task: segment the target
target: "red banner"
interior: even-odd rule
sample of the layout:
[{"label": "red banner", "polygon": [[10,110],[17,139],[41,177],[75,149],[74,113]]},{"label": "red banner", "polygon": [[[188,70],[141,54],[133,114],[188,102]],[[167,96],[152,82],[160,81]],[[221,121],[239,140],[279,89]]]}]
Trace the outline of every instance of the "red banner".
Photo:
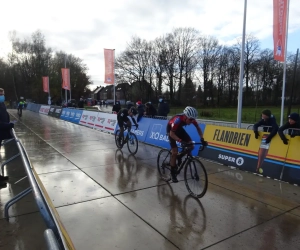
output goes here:
[{"label": "red banner", "polygon": [[70,90],[70,73],[69,68],[63,68],[61,69],[62,71],[62,88],[68,90]]},{"label": "red banner", "polygon": [[287,8],[288,0],[273,0],[273,31],[274,53],[274,59],[278,61],[284,62],[285,58],[285,52],[286,54],[285,47],[286,40]]},{"label": "red banner", "polygon": [[104,49],[105,68],[105,76],[104,83],[113,84],[114,84],[114,50],[112,49]]},{"label": "red banner", "polygon": [[42,77],[43,83],[43,90],[44,92],[48,92],[49,94],[49,78],[47,75],[46,77]]}]

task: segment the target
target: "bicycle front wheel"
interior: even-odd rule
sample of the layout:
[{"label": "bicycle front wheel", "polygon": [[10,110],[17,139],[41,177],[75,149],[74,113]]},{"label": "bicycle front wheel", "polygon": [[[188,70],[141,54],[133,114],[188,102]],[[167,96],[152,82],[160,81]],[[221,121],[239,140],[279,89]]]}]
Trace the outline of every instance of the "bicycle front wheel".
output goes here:
[{"label": "bicycle front wheel", "polygon": [[128,141],[127,142],[127,146],[130,153],[134,155],[138,150],[138,143],[137,136],[135,134],[130,132]]},{"label": "bicycle front wheel", "polygon": [[171,179],[171,170],[170,161],[171,153],[170,151],[166,149],[163,149],[159,152],[157,160],[157,165],[158,171],[162,179],[166,181],[170,181]]},{"label": "bicycle front wheel", "polygon": [[120,130],[117,130],[115,134],[115,140],[116,146],[120,149],[123,147],[122,142],[123,141],[120,142],[119,140]]},{"label": "bicycle front wheel", "polygon": [[185,184],[190,195],[196,198],[200,198],[204,196],[207,190],[208,184],[207,172],[206,171],[201,161],[195,158],[192,158],[186,162],[184,172],[184,176]]}]

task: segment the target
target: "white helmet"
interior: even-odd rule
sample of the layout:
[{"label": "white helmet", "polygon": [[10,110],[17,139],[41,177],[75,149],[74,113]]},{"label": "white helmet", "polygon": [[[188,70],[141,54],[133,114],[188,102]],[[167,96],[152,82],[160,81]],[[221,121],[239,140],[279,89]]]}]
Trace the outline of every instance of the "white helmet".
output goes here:
[{"label": "white helmet", "polygon": [[192,107],[188,106],[184,109],[183,113],[189,118],[196,119],[198,115],[198,113],[196,109]]}]

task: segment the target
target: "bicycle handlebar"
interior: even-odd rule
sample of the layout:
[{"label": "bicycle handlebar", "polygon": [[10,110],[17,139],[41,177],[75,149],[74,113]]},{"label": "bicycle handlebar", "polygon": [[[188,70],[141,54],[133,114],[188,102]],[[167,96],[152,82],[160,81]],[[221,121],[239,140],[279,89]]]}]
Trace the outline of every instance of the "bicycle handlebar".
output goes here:
[{"label": "bicycle handlebar", "polygon": [[199,151],[203,151],[204,149],[207,145],[203,145],[203,143],[201,142],[194,142],[185,144],[182,146],[183,150],[184,150],[190,146],[195,145],[200,145]]}]

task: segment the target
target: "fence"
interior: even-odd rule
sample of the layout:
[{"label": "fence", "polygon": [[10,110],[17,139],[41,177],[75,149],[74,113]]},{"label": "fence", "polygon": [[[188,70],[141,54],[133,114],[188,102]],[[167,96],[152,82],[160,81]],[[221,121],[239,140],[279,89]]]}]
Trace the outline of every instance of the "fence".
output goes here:
[{"label": "fence", "polygon": [[40,180],[29,160],[27,153],[24,147],[21,142],[16,135],[14,129],[11,129],[12,139],[5,141],[2,145],[4,146],[9,143],[15,142],[19,152],[18,153],[1,164],[1,170],[4,175],[4,166],[15,159],[20,156],[28,178],[30,185],[30,187],[24,190],[6,203],[4,208],[5,218],[9,221],[9,208],[14,204],[26,196],[27,194],[32,193],[41,215],[48,229],[44,231],[44,235],[47,245],[48,249],[54,250],[63,249],[74,249],[72,243],[65,232],[63,233],[61,229],[61,224],[58,217],[55,213],[55,209],[50,200]]}]

